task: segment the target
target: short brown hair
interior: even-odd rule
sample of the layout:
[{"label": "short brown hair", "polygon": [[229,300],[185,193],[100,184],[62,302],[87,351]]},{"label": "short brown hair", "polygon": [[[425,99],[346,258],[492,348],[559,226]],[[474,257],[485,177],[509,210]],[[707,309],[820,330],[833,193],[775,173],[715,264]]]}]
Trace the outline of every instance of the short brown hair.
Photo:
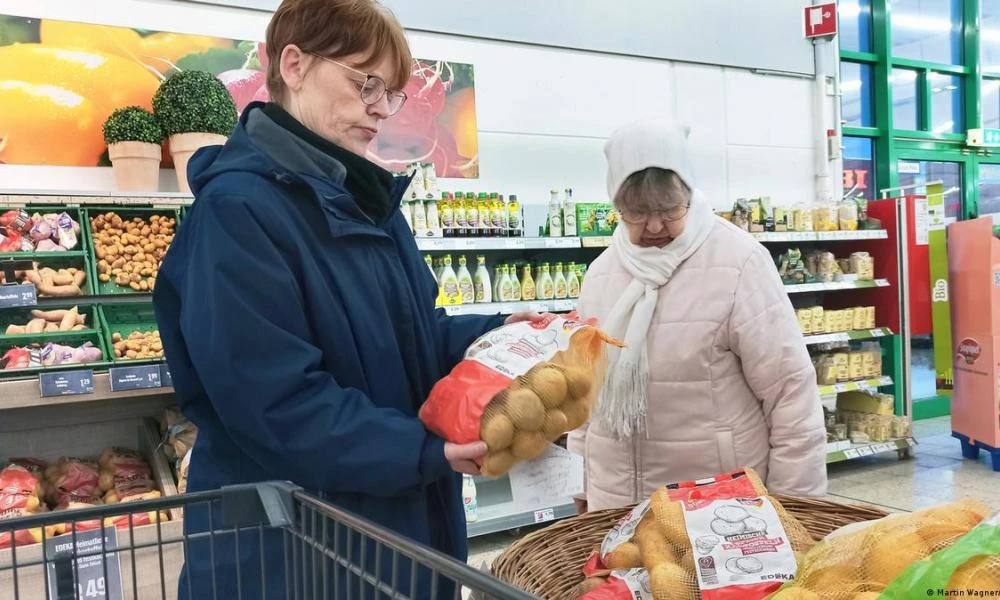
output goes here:
[{"label": "short brown hair", "polygon": [[402,26],[391,12],[375,0],[283,0],[268,25],[265,39],[268,62],[267,87],[273,101],[280,102],[284,99],[286,88],[280,73],[280,56],[286,45],[295,44],[304,52],[336,59],[359,53],[368,53],[368,59],[357,67],[362,70],[374,67],[389,53],[394,67],[386,82],[390,89],[399,90],[405,86],[411,74],[412,55]]},{"label": "short brown hair", "polygon": [[692,194],[691,190],[681,177],[674,171],[655,167],[650,167],[632,174],[624,181],[613,199],[614,206],[620,210],[624,209],[639,213],[646,213],[668,209],[690,202]]}]

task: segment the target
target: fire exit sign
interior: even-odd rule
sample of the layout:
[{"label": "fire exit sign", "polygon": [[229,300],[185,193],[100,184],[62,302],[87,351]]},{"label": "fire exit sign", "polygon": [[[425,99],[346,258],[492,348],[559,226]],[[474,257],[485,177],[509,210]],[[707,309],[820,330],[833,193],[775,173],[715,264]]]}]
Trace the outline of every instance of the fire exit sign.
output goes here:
[{"label": "fire exit sign", "polygon": [[975,147],[1000,147],[1000,129],[984,128],[972,129],[967,131],[967,145]]}]

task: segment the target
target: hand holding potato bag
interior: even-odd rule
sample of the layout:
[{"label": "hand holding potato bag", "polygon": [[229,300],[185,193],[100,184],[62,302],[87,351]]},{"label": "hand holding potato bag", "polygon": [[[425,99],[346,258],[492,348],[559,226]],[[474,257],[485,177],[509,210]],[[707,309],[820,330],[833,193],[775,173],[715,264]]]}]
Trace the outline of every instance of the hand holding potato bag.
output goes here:
[{"label": "hand holding potato bag", "polygon": [[509,470],[517,461],[535,458],[564,433],[582,425],[588,420],[595,396],[604,380],[606,344],[618,344],[594,326],[573,318],[551,315],[540,321],[512,323],[487,333],[470,346],[463,359],[449,374],[435,385],[419,416],[429,430],[450,442],[464,444],[483,440],[489,449],[482,466],[485,476],[498,476]]}]

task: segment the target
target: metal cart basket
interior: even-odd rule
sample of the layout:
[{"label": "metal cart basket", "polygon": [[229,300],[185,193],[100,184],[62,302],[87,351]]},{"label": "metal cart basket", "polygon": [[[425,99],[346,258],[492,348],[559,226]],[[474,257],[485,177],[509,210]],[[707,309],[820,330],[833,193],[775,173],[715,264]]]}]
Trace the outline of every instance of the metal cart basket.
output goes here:
[{"label": "metal cart basket", "polygon": [[[535,598],[463,563],[397,535],[283,482],[226,487],[212,491],[0,520],[0,600],[144,600],[151,599],[214,600],[337,599],[445,600],[472,597],[500,600],[530,600]],[[184,532],[178,520],[208,523],[204,530]],[[186,555],[187,565],[178,582],[179,565]]]}]

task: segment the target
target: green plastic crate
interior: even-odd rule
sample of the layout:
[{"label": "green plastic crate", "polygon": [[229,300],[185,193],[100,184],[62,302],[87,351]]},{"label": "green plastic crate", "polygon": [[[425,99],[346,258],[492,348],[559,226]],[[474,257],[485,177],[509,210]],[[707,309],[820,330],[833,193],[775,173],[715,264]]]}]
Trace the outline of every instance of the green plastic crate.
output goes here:
[{"label": "green plastic crate", "polygon": [[[54,253],[44,253],[33,261],[37,263],[39,268],[47,267],[55,269],[75,268],[84,270],[87,275],[85,282],[81,286],[81,296],[91,296],[95,294],[95,289],[93,284],[96,280],[92,275],[92,268],[89,257],[85,255],[75,256],[67,256],[64,252]],[[72,306],[74,302],[74,297],[59,298]],[[46,297],[39,294],[40,299]]]},{"label": "green plastic crate", "polygon": [[12,210],[18,210],[23,209],[30,214],[39,213],[43,214],[54,213],[58,214],[64,212],[68,213],[76,222],[80,224],[81,231],[78,237],[78,244],[74,250],[59,252],[8,252],[0,253],[0,260],[13,259],[31,259],[44,258],[55,255],[70,257],[80,257],[87,256],[90,248],[90,239],[83,218],[81,209],[76,207],[67,207],[55,205],[29,205],[24,207],[0,207],[0,214]]},{"label": "green plastic crate", "polygon": [[26,344],[34,342],[40,342],[59,341],[66,338],[94,331],[100,332],[101,326],[101,320],[94,306],[68,304],[38,310],[51,310],[70,309],[74,306],[78,306],[78,311],[86,317],[85,325],[87,329],[76,331],[7,335],[5,331],[9,325],[23,325],[35,318],[31,313],[33,308],[17,308],[0,311],[0,343]]},{"label": "green plastic crate", "polygon": [[[90,341],[94,346],[100,348],[104,355],[104,360],[82,364],[62,365],[47,367],[39,367],[23,369],[0,369],[0,378],[10,378],[52,371],[86,369],[98,369],[106,367],[110,364],[108,360],[109,353],[100,331],[94,330],[73,332],[69,335],[64,335],[57,340],[40,341],[36,344],[43,347],[49,343],[56,343],[67,346],[76,347]],[[25,342],[15,342],[8,339],[0,339],[0,357],[13,347],[24,347],[32,345]]]},{"label": "green plastic crate", "polygon": [[113,335],[118,332],[124,339],[134,332],[150,332],[158,329],[152,304],[134,303],[111,303],[99,305],[98,311],[101,321],[101,328],[111,361],[116,363],[125,362],[132,364],[148,362],[161,362],[163,358],[130,359],[126,358],[117,358],[114,349]]},{"label": "green plastic crate", "polygon": [[[164,216],[175,219],[176,223],[180,223],[180,215],[178,209],[158,208],[106,207],[88,207],[84,212],[88,234],[93,242],[93,233],[90,226],[91,218],[110,212],[117,213],[124,221],[137,217],[147,220],[154,215]],[[128,286],[121,286],[115,283],[113,279],[108,282],[99,282],[97,268],[99,260],[96,255],[96,247],[92,242],[90,246],[91,273],[96,284],[99,295],[151,295],[152,291],[137,291]]]}]

